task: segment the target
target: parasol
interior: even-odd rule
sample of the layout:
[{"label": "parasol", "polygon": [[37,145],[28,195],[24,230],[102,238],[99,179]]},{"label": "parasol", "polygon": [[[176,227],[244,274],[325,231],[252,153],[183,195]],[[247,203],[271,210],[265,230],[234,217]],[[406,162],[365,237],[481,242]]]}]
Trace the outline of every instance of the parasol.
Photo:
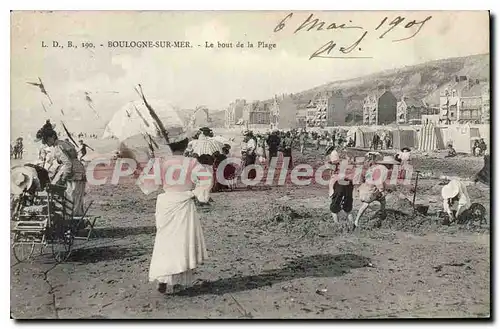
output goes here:
[{"label": "parasol", "polygon": [[[150,116],[149,111],[146,106],[142,101],[134,101],[126,104],[116,112],[106,126],[103,138],[115,137],[122,141],[130,137],[138,135],[149,134],[156,137],[158,134],[154,119]],[[180,110],[171,105],[166,102],[158,100],[152,100],[147,102],[152,106],[165,127],[166,131],[170,134],[173,128],[181,128],[186,129]]]},{"label": "parasol", "polygon": [[225,144],[221,142],[214,139],[200,139],[194,141],[193,146],[192,152],[197,154],[200,155],[214,155],[212,154],[218,151],[218,152],[222,152],[222,149],[224,145]]}]

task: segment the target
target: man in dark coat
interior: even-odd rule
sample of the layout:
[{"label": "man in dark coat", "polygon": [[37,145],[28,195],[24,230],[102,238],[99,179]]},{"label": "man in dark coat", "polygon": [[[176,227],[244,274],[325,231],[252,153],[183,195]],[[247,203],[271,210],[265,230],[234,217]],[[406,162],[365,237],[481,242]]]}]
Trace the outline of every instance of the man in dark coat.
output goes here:
[{"label": "man in dark coat", "polygon": [[271,161],[273,157],[277,157],[279,146],[281,142],[281,140],[279,136],[278,135],[277,131],[273,131],[267,139],[266,143],[267,143],[269,150],[269,161]]}]

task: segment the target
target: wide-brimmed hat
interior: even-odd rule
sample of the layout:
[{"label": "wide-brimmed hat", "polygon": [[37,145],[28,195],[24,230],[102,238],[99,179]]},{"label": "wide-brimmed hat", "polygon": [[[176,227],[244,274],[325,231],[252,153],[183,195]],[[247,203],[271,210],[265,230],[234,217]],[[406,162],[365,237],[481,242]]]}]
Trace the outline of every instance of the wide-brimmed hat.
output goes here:
[{"label": "wide-brimmed hat", "polygon": [[459,182],[455,180],[451,180],[447,185],[443,186],[442,191],[441,189],[441,194],[444,200],[445,199],[449,199],[454,197],[459,193],[460,189]]},{"label": "wide-brimmed hat", "polygon": [[19,166],[11,169],[11,194],[18,195],[27,190],[32,186],[34,177],[34,173],[32,169],[24,166]]},{"label": "wide-brimmed hat", "polygon": [[395,160],[392,156],[384,156],[382,160],[375,162],[378,164],[399,164],[399,162]]},{"label": "wide-brimmed hat", "polygon": [[401,150],[401,152],[402,152],[406,151],[411,152],[411,149],[407,147],[403,147]]}]

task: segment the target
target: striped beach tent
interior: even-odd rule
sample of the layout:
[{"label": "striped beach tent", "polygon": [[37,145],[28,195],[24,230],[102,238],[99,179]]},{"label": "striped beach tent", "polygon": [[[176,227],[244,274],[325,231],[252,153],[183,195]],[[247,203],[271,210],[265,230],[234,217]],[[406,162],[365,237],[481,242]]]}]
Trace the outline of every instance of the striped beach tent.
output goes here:
[{"label": "striped beach tent", "polygon": [[419,133],[418,144],[418,149],[421,151],[433,151],[439,149],[444,149],[445,145],[438,127],[431,123],[428,124],[423,125]]}]

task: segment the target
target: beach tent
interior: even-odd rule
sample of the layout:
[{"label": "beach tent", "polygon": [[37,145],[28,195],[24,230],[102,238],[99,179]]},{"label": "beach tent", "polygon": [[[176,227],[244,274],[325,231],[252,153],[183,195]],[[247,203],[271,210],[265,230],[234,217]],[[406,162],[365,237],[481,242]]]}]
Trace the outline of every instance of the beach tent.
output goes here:
[{"label": "beach tent", "polygon": [[473,140],[479,138],[480,138],[480,133],[478,128],[470,126],[468,123],[464,125],[458,125],[448,126],[448,135],[451,140],[456,151],[460,153],[465,153],[469,154],[472,153]]},{"label": "beach tent", "polygon": [[355,141],[355,147],[362,148],[369,148],[372,142],[373,138],[373,137],[377,132],[378,131],[374,128],[368,127],[361,127],[357,126],[355,127],[351,127],[347,132],[347,138],[353,138]]},{"label": "beach tent", "polygon": [[478,128],[480,136],[480,138],[484,139],[484,140],[487,145],[488,149],[490,148],[490,125],[488,124],[481,124],[472,126]]},{"label": "beach tent", "polygon": [[[123,140],[131,136],[147,134],[153,136],[157,136],[157,124],[151,116],[148,110],[142,101],[135,101],[126,104],[114,114],[112,118],[106,126],[104,131],[103,138],[109,138],[114,137]],[[185,127],[186,123],[180,110],[165,102],[152,100],[148,101],[168,131],[168,127]]]},{"label": "beach tent", "polygon": [[400,127],[392,131],[393,139],[393,147],[396,149],[401,149],[405,147],[412,148],[417,147],[417,131],[411,127]]},{"label": "beach tent", "polygon": [[445,149],[445,144],[442,138],[439,128],[434,125],[435,124],[430,123],[422,126],[419,133],[418,138],[418,149],[422,151],[434,151],[440,149]]},{"label": "beach tent", "polygon": [[374,135],[377,134],[377,130],[373,128],[369,127],[359,127],[356,137],[356,147],[365,148],[370,148],[371,145],[373,140]]}]

